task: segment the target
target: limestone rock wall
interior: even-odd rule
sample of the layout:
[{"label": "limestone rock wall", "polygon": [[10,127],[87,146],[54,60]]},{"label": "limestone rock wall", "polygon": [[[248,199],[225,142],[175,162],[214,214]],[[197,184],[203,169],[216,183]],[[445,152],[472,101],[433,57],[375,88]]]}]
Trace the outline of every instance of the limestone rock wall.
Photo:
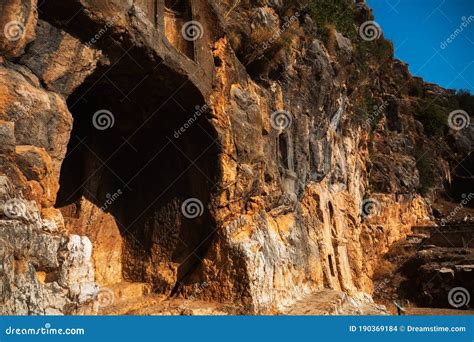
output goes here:
[{"label": "limestone rock wall", "polygon": [[[80,62],[87,58],[93,64],[92,53],[81,58],[72,47],[79,42],[63,32],[55,31],[44,22],[37,23],[36,1],[2,1],[0,19],[5,30],[0,40],[1,61],[0,72],[0,125],[1,129],[0,178],[0,242],[1,314],[53,314],[94,312],[93,303],[99,289],[94,280],[94,270],[91,261],[92,246],[88,237],[68,234],[65,229],[63,216],[54,206],[59,188],[59,179],[61,164],[66,154],[66,149],[72,127],[72,119],[64,96],[87,76],[87,66]],[[29,46],[28,52],[24,53],[26,45],[34,39],[36,30],[42,34]],[[21,56],[21,61],[17,60],[13,63],[8,59]]]},{"label": "limestone rock wall", "polygon": [[[22,31],[18,37],[0,36],[0,243],[1,314],[93,313],[100,286],[111,286],[124,280],[149,283],[156,293],[240,304],[245,312],[266,313],[288,307],[308,294],[327,287],[361,297],[358,292],[372,293],[374,266],[392,243],[406,235],[411,226],[430,222],[429,194],[421,196],[415,146],[433,149],[439,144],[451,151],[446,141],[432,142],[413,115],[417,96],[412,96],[398,84],[414,82],[404,65],[389,54],[386,61],[371,57],[361,66],[356,61],[360,40],[331,29],[325,42],[317,33],[317,27],[304,7],[264,1],[236,5],[225,2],[194,1],[186,16],[199,22],[198,38],[192,41],[178,37],[181,17],[169,25],[170,10],[165,2],[115,1],[44,1],[39,20],[34,0],[8,0],[0,5],[0,25],[19,20]],[[134,164],[148,166],[147,177],[136,180],[135,189],[114,199],[113,207],[101,205],[118,190],[111,172],[95,172],[98,161],[90,157],[71,161],[67,145],[80,133],[98,131],[81,131],[86,113],[74,107],[84,97],[90,102],[80,107],[91,111],[94,105],[109,106],[122,115],[115,117],[115,135],[92,137],[101,161],[122,147],[125,136],[138,147],[112,166],[112,171],[123,177]],[[177,183],[173,170],[187,165],[186,153],[196,160],[205,155],[162,201],[156,202],[158,188]],[[65,171],[81,174],[82,191],[64,204],[57,202],[58,192],[72,186],[60,173]],[[193,221],[179,210],[183,201],[192,195],[204,201],[203,216]],[[433,188],[442,189],[452,158],[445,154],[437,156]],[[178,148],[154,165],[155,151],[170,144]],[[110,84],[132,88],[120,104]],[[359,3],[355,21],[371,19],[370,9]],[[204,106],[197,123],[188,117]],[[459,156],[473,149],[460,142]],[[367,107],[367,97],[378,103],[376,110]],[[467,134],[461,131],[455,141],[466,141]],[[138,126],[144,136],[132,139]],[[79,8],[83,8],[72,21],[66,20]],[[161,121],[150,120],[157,111]],[[97,83],[97,93],[88,92]]]},{"label": "limestone rock wall", "polygon": [[0,273],[1,284],[0,299],[2,303],[0,311],[2,315],[20,314],[25,315],[50,315],[94,312],[94,300],[99,290],[94,281],[94,272],[91,260],[92,246],[90,240],[86,237],[65,234],[61,215],[57,212],[54,217],[48,218],[42,216],[35,201],[29,201],[19,196],[7,176],[0,176],[0,187],[1,212],[0,221],[0,258],[1,262]]},{"label": "limestone rock wall", "polygon": [[[295,41],[287,60],[292,62],[286,65],[285,82],[268,81],[263,84],[255,82],[239,65],[228,41],[222,39],[216,43],[215,54],[222,62],[217,71],[217,86],[211,99],[218,127],[223,127],[224,155],[222,159],[223,183],[228,185],[217,199],[217,216],[224,231],[219,234],[221,242],[205,262],[223,264],[247,275],[244,279],[238,278],[238,283],[228,283],[229,288],[212,289],[212,295],[225,296],[230,293],[230,299],[242,298],[251,309],[257,311],[284,307],[307,294],[323,288],[333,288],[353,294],[359,291],[372,292],[371,278],[376,261],[392,243],[409,232],[411,225],[430,221],[427,204],[421,196],[414,194],[405,197],[371,193],[368,177],[369,145],[369,132],[351,123],[356,105],[347,94],[347,81],[343,70],[339,70],[340,77],[329,76],[337,72],[330,67],[343,56],[331,56],[317,40],[306,50]],[[296,78],[302,73],[301,60],[307,54],[326,67],[319,82],[312,82],[310,77],[299,83]],[[220,277],[220,269],[209,267],[206,283]],[[275,115],[280,115],[287,125],[281,129],[275,119]],[[247,290],[239,294],[242,281],[246,282]],[[333,97],[323,97],[324,93],[332,93]],[[238,65],[232,70],[228,65]]]}]

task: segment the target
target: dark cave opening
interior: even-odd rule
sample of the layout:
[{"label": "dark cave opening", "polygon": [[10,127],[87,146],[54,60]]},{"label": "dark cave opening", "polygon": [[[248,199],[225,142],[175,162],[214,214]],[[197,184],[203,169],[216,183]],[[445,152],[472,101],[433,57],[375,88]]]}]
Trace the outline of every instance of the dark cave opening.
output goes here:
[{"label": "dark cave opening", "polygon": [[[189,4],[187,0],[165,0],[165,7],[170,10],[174,12],[178,15],[184,16],[188,16],[189,10]],[[191,19],[188,17],[186,17],[186,19]]]},{"label": "dark cave opening", "polygon": [[474,194],[474,152],[471,152],[468,156],[461,161],[454,170],[451,184],[449,186],[449,194],[455,201],[460,202],[465,202],[466,207],[474,208],[474,204],[473,201],[469,200],[470,194]]},{"label": "dark cave opening", "polygon": [[[112,216],[121,238],[114,243],[91,238],[94,248],[100,249],[102,244],[120,250],[122,280],[151,283],[155,291],[169,294],[188,282],[199,273],[199,267],[214,237],[215,223],[209,209],[212,191],[217,180],[217,157],[218,149],[215,132],[206,118],[208,108],[199,92],[188,82],[163,65],[152,69],[138,63],[132,55],[127,55],[109,66],[101,67],[84,82],[68,99],[68,105],[74,119],[67,155],[61,168],[60,185],[56,206],[67,216],[71,216],[71,205],[77,213],[74,219],[84,215],[81,208],[85,201],[100,209],[95,211]],[[96,231],[111,228],[100,224],[106,220],[92,220],[85,218],[78,223],[82,227],[74,227],[74,220],[70,220],[69,229],[93,237]],[[198,202],[198,215],[185,215],[182,206],[189,198]],[[96,267],[103,267],[109,261],[95,256]]]}]

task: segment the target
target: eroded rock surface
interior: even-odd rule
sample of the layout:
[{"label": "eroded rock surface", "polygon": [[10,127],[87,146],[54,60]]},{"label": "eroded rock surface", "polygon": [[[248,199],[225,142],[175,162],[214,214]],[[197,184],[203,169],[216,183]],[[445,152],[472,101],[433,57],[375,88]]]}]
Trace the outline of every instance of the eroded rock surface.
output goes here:
[{"label": "eroded rock surface", "polygon": [[51,315],[93,312],[93,304],[98,288],[94,281],[94,273],[91,261],[92,246],[88,238],[75,235],[67,235],[55,221],[42,218],[35,202],[26,200],[17,196],[12,185],[5,176],[0,176],[0,198],[2,204],[0,208],[0,234],[1,238],[0,255],[1,264],[0,277],[2,283],[0,296],[1,306],[0,313],[4,315],[18,314],[29,315]]},{"label": "eroded rock surface", "polygon": [[[472,152],[472,126],[454,131],[443,121],[441,131],[418,111],[435,94],[446,121],[456,94],[410,76],[407,65],[394,59],[391,45],[382,38],[372,43],[359,38],[356,27],[373,17],[367,6],[347,1],[351,31],[317,22],[318,15],[303,4],[196,1],[126,1],[47,0],[37,11],[36,2],[6,0],[0,6],[0,25],[16,19],[26,28],[17,41],[0,35],[0,166],[3,214],[0,218],[2,313],[25,314],[103,312],[116,301],[131,301],[123,312],[151,313],[246,313],[293,312],[304,313],[385,312],[372,303],[373,275],[380,258],[394,242],[406,236],[414,225],[433,224],[430,202],[454,180],[472,186],[472,179],[453,167]],[[170,302],[133,311],[134,303],[151,292],[155,295],[193,301],[189,307]],[[302,302],[320,293],[338,297],[328,310],[306,310]],[[189,32],[185,27],[193,18],[200,24]],[[196,308],[202,302],[215,303],[200,310]]]}]

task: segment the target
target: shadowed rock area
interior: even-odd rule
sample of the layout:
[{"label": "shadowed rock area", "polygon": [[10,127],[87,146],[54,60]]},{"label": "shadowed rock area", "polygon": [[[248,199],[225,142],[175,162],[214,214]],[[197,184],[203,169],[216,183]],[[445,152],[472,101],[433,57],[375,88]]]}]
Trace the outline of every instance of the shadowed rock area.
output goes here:
[{"label": "shadowed rock area", "polygon": [[[374,17],[363,1],[342,1],[343,7],[327,1],[262,1],[74,0],[2,0],[0,12],[0,314],[388,314],[371,296],[377,288],[379,266],[389,250],[412,234],[412,226],[437,227],[450,217],[450,211],[440,213],[439,198],[454,207],[473,192],[472,158],[474,131],[471,121],[473,96],[444,89],[410,75],[407,64],[393,58],[393,45],[383,38],[365,40],[357,28]],[[421,277],[409,277],[431,299],[422,305],[446,306],[448,286],[434,287]],[[459,235],[453,234],[454,253],[472,244],[472,226]],[[454,110],[467,112],[467,125],[449,120]],[[426,276],[439,270],[426,261]],[[456,215],[473,205],[468,200]],[[431,235],[429,245],[441,243]]]}]

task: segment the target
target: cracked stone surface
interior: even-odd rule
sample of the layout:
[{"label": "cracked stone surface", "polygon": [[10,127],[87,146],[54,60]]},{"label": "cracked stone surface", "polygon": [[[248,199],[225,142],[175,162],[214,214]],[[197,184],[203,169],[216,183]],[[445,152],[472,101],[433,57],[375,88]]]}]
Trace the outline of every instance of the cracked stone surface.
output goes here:
[{"label": "cracked stone surface", "polygon": [[[199,40],[184,39],[181,28],[187,15],[178,8],[166,8],[164,1],[51,0],[43,3],[39,17],[35,0],[3,0],[0,6],[0,29],[13,20],[20,20],[25,30],[17,41],[0,34],[0,314],[163,313],[192,314],[263,313],[386,314],[385,310],[373,303],[374,278],[380,259],[394,243],[411,233],[411,227],[436,223],[432,207],[437,194],[472,188],[473,181],[455,164],[471,170],[474,126],[458,131],[449,130],[436,140],[427,131],[429,127],[416,116],[418,105],[436,93],[448,114],[453,92],[411,76],[405,63],[394,59],[391,45],[382,38],[377,43],[384,56],[368,55],[360,62],[361,40],[331,29],[326,38],[318,36],[316,23],[296,4],[285,6],[281,1],[245,3],[233,8],[226,1],[194,0],[191,12],[203,28]],[[373,18],[370,8],[360,4],[355,7],[354,26]],[[194,198],[197,217],[184,212],[183,203]],[[103,122],[94,121],[97,113],[108,115]],[[420,147],[427,157],[420,162]],[[432,181],[426,186],[427,168]]]}]

